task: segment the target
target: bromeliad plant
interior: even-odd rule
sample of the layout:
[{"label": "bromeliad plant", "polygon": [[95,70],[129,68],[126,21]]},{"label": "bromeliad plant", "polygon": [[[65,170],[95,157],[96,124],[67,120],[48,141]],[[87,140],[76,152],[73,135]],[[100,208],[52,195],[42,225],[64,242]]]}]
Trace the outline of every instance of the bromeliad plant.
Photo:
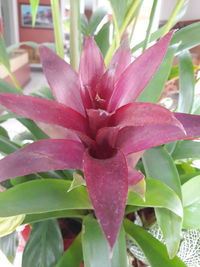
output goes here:
[{"label": "bromeliad plant", "polygon": [[[57,171],[69,169],[75,170],[73,184],[63,172],[50,174],[60,179],[42,179],[43,175],[34,175],[34,181],[24,182],[23,178],[16,179],[20,183],[0,194],[0,216],[16,221],[16,225],[28,223],[34,223],[30,239],[34,236],[40,235],[46,226],[53,230],[53,221],[49,221],[40,228],[37,223],[47,219],[67,217],[76,218],[83,222],[82,237],[78,236],[57,266],[65,266],[69,260],[69,266],[79,266],[82,261],[80,240],[82,239],[84,262],[85,266],[127,266],[125,238],[125,232],[134,239],[144,252],[152,266],[186,266],[176,255],[180,243],[183,213],[181,187],[177,171],[165,147],[151,148],[179,140],[193,138],[200,135],[200,116],[183,113],[175,113],[157,104],[139,101],[152,78],[156,76],[159,68],[171,50],[175,51],[180,44],[176,44],[168,49],[174,32],[170,32],[162,38],[131,63],[131,53],[126,37],[113,56],[107,69],[103,57],[93,37],[89,36],[85,39],[78,72],[46,46],[40,46],[40,53],[43,70],[55,99],[53,100],[19,94],[0,93],[0,105],[20,116],[33,120],[52,139],[45,139],[43,133],[41,140],[32,143],[3,158],[0,162],[0,182],[6,186],[5,182],[9,179],[11,184],[15,184],[15,177],[26,176],[30,180],[30,174],[45,172],[49,176],[51,171]],[[155,207],[157,221],[164,235],[170,259],[166,252],[166,247],[143,230],[126,219],[122,227],[124,216],[142,207]],[[144,169],[138,170],[136,164],[143,154]],[[57,259],[55,254],[49,261],[49,266],[55,266]],[[48,242],[55,246],[59,238],[57,227],[55,233],[57,238]],[[31,245],[31,240],[24,251],[30,256]],[[23,261],[24,267],[28,266],[32,262],[26,257]],[[157,159],[164,159],[161,166],[156,166]],[[108,52],[107,60],[113,49],[112,45]],[[145,178],[145,173],[155,179]],[[163,168],[166,163],[170,168]],[[173,231],[174,237],[168,233]],[[170,224],[172,228],[168,227],[166,223]],[[98,254],[93,251],[94,246]],[[74,253],[80,256],[74,257]],[[166,175],[170,180],[165,179]],[[145,192],[145,183],[147,187]]]}]

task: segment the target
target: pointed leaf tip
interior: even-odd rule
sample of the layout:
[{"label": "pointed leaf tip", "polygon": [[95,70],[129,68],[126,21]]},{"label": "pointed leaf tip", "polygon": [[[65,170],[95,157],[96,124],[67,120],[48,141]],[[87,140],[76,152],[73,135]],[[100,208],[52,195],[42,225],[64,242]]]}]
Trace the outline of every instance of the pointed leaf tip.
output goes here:
[{"label": "pointed leaf tip", "polygon": [[146,50],[146,51],[130,64],[122,74],[119,79],[114,90],[108,105],[108,111],[112,111],[126,104],[131,103],[137,99],[137,98],[151,80],[153,76],[156,72],[163,60],[169,45],[173,32],[170,32],[161,39],[155,44]]},{"label": "pointed leaf tip", "polygon": [[128,188],[128,170],[125,157],[119,150],[113,157],[106,159],[97,159],[92,157],[87,150],[84,156],[84,170],[88,191],[98,220],[112,250],[119,232],[121,223],[123,219],[127,196]]}]

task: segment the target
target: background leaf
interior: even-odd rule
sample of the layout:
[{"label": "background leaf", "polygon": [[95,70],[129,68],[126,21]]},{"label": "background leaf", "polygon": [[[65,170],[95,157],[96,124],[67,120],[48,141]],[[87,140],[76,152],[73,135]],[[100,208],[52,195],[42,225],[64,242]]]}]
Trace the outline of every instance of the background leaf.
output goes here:
[{"label": "background leaf", "polygon": [[194,69],[191,56],[188,50],[181,52],[180,54],[178,58],[179,58],[179,93],[178,110],[179,112],[190,113],[191,113],[193,105],[194,97],[194,88],[195,84],[194,75]]},{"label": "background leaf", "polygon": [[95,40],[103,55],[104,56],[105,56],[108,50],[109,46],[109,42],[110,28],[110,22],[107,22],[107,24],[106,22],[98,33],[99,34],[95,35]]},{"label": "background leaf", "polygon": [[125,233],[122,227],[118,238],[116,242],[114,247],[112,259],[110,254],[109,256],[109,251],[108,244],[97,221],[90,216],[86,216],[83,222],[82,242],[83,246],[84,266],[87,267],[103,267],[101,266],[110,267],[127,267],[127,257],[125,237]]},{"label": "background leaf", "polygon": [[[176,192],[180,199],[182,198],[181,185],[178,172],[174,163],[173,160],[168,153],[164,148],[165,147],[159,147],[153,148],[146,151],[143,156],[143,162],[146,174],[148,177],[152,177],[157,180],[161,181],[167,185]],[[161,229],[164,238],[166,242],[167,247],[170,258],[173,258],[176,254],[179,248],[181,237],[182,221],[182,217],[175,214],[171,211],[166,209],[155,209],[156,216],[158,224]],[[162,191],[159,193],[162,194]]]},{"label": "background leaf", "polygon": [[63,241],[58,223],[54,220],[49,220],[44,222],[36,223],[33,225],[30,236],[26,244],[22,259],[22,267],[29,267],[27,266],[36,267],[54,267],[58,260],[61,256],[63,252]]},{"label": "background leaf", "polygon": [[200,142],[192,141],[188,140],[185,140],[178,142],[175,149],[172,154],[173,159],[178,159],[195,158],[199,158],[200,154]]},{"label": "background leaf", "polygon": [[106,16],[108,12],[106,8],[104,7],[106,6],[102,6],[98,8],[93,12],[88,25],[89,29],[89,31],[90,35],[94,35],[94,34],[97,29],[99,25],[102,21],[105,16]]},{"label": "background leaf", "polygon": [[0,237],[0,249],[11,263],[13,263],[16,254],[18,243],[18,233],[16,231],[12,232],[12,233],[2,237]]},{"label": "background leaf", "polygon": [[126,232],[130,238],[134,240],[139,246],[142,250],[147,258],[151,266],[152,267],[159,267],[163,266],[170,267],[186,267],[186,263],[185,265],[177,256],[173,258],[175,259],[170,260],[167,253],[166,247],[161,242],[156,239],[144,229],[138,226],[137,226],[128,220],[126,218],[124,222],[124,227]]},{"label": "background leaf", "polygon": [[22,214],[20,215],[8,217],[0,217],[0,237],[7,235],[15,231],[16,228],[20,225],[21,225],[24,220],[25,216],[26,215]]},{"label": "background leaf", "polygon": [[195,229],[200,228],[200,223],[199,219],[200,213],[200,196],[199,191],[200,193],[200,176],[197,176],[191,179],[182,186],[183,198],[184,212],[184,216],[183,227],[187,229]]},{"label": "background leaf", "polygon": [[79,267],[83,260],[82,249],[81,238],[81,234],[79,234],[70,246],[63,255],[59,261],[56,265],[55,267]]}]

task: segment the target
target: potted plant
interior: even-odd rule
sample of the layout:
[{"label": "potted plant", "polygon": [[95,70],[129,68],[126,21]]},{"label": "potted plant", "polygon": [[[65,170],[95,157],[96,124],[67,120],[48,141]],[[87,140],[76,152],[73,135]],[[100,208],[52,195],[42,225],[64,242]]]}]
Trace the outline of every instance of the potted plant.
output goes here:
[{"label": "potted plant", "polygon": [[[59,9],[57,1],[52,1],[56,39],[56,53],[44,45],[39,48],[43,70],[52,92],[44,91],[31,95],[24,95],[22,91],[1,81],[0,92],[0,104],[9,112],[1,116],[1,122],[13,116],[29,129],[29,133],[11,140],[3,127],[1,129],[1,150],[6,156],[0,160],[0,179],[2,191],[0,195],[0,221],[2,226],[0,232],[2,236],[11,233],[20,225],[30,225],[31,230],[23,254],[22,267],[35,266],[98,266],[128,266],[127,247],[131,250],[132,245],[127,244],[127,240],[133,240],[140,248],[151,266],[187,266],[177,255],[182,237],[182,230],[199,228],[197,217],[199,210],[199,190],[200,184],[198,169],[191,164],[191,159],[199,156],[199,143],[193,139],[200,135],[200,121],[198,101],[194,107],[194,70],[188,50],[198,44],[200,40],[195,34],[200,31],[200,23],[195,23],[176,32],[169,31],[174,22],[174,14],[162,28],[153,33],[151,27],[155,12],[156,0],[152,8],[145,41],[130,49],[127,34],[132,21],[138,14],[141,1],[127,1],[124,5],[110,0],[113,12],[112,18],[115,30],[112,42],[108,47],[107,35],[111,21],[103,25],[93,40],[92,23],[85,20],[86,35],[80,54],[79,8],[78,1],[71,1],[71,16],[70,49],[71,65],[65,62],[62,41],[59,31]],[[169,75],[174,55],[180,55],[180,80],[184,81],[180,91],[182,102],[177,113],[157,104]],[[156,225],[162,233],[163,243],[153,236],[151,230]],[[131,62],[131,53],[142,47],[144,51],[137,59]],[[105,15],[99,10],[97,26]],[[39,2],[31,1],[34,10]],[[32,141],[24,146],[24,139]],[[63,253],[63,237],[66,250]],[[193,33],[196,38],[187,38]],[[158,40],[148,48],[150,42]],[[187,87],[192,88],[188,95]],[[3,56],[0,62],[4,63]]]}]

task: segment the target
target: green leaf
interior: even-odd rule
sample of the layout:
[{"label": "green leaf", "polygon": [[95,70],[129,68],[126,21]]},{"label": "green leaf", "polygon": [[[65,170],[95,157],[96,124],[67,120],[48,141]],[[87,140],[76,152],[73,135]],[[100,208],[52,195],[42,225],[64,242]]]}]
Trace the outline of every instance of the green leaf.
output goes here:
[{"label": "green leaf", "polygon": [[55,267],[66,267],[67,264],[67,267],[79,267],[83,260],[82,249],[81,238],[81,234],[79,234],[76,238],[71,245],[63,255],[59,261],[56,265]]},{"label": "green leaf", "polygon": [[79,187],[70,192],[67,193],[67,191],[70,186],[70,181],[54,179],[46,179],[44,180],[35,180],[20,184],[3,192],[0,193],[0,217],[5,217],[12,216],[20,214],[30,214],[37,213],[58,211],[72,209],[92,209],[91,204],[88,198],[87,192],[85,187]]},{"label": "green leaf", "polygon": [[106,240],[98,223],[93,217],[89,215],[84,219],[83,223],[82,240],[83,248],[84,266],[87,267],[103,267],[101,266],[108,267],[124,267],[128,266],[127,263],[127,257],[125,237],[125,233],[123,227],[121,230],[118,238],[116,242],[114,247],[112,259],[109,254],[108,244]]},{"label": "green leaf", "polygon": [[184,216],[183,227],[187,229],[200,228],[200,223],[199,219],[200,213],[200,193],[199,195],[200,189],[200,175],[191,179],[185,183],[182,187],[183,196],[184,212]]},{"label": "green leaf", "polygon": [[173,160],[171,156],[169,154],[165,149],[164,147],[160,146],[158,147],[152,148],[144,152],[143,158],[142,158],[145,170],[147,176],[161,181],[167,185],[176,192],[179,197],[181,198],[181,185],[179,175]]},{"label": "green leaf", "polygon": [[27,128],[32,134],[35,138],[35,140],[46,139],[50,138],[39,128],[35,122],[29,119],[23,118],[17,118],[17,120]]},{"label": "green leaf", "polygon": [[191,49],[192,48],[200,44],[200,22],[195,22],[197,23],[193,23],[181,29],[175,33],[172,39],[171,44],[173,44],[181,42],[180,45],[177,50],[176,54],[178,54],[185,50]]},{"label": "green leaf", "polygon": [[153,4],[151,9],[150,18],[149,16],[149,21],[147,29],[145,38],[143,48],[143,52],[145,51],[149,42],[152,28],[155,17],[156,12],[158,3],[158,0],[153,0]]},{"label": "green leaf", "polygon": [[[169,154],[164,148],[160,146],[160,147],[153,148],[146,151],[143,156],[143,162],[146,174],[148,177],[152,177],[157,180],[160,180],[174,190],[180,198],[182,197],[181,190],[181,186],[178,172],[172,158]],[[166,242],[167,247],[170,258],[173,258],[176,254],[178,250],[181,238],[182,217],[178,216],[171,211],[166,209],[155,209],[157,221],[160,227]],[[162,194],[162,191],[159,192]]]},{"label": "green leaf", "polygon": [[83,185],[86,186],[86,184],[84,178],[79,174],[75,172],[73,174],[73,180],[71,184],[69,190],[68,188],[68,192],[69,192],[75,188],[76,188]]},{"label": "green leaf", "polygon": [[128,189],[130,190],[128,191],[131,191],[137,194],[145,201],[146,186],[146,182],[144,177],[143,179],[138,182],[137,184],[133,185],[129,185]]},{"label": "green leaf", "polygon": [[[183,17],[187,10],[188,5],[188,1],[186,0],[178,0],[176,5],[170,16],[170,17],[166,24],[161,27],[156,31],[151,34],[150,38],[150,42],[152,42],[162,37],[164,33],[166,33]],[[144,42],[146,41],[142,41],[132,48],[132,52],[134,52],[138,50],[140,48],[144,46]],[[180,3],[181,2],[183,3]]]},{"label": "green leaf", "polygon": [[107,22],[107,24],[106,22],[98,33],[99,34],[95,35],[95,40],[103,55],[104,56],[105,56],[108,50],[110,44],[109,43],[110,27],[110,22]]},{"label": "green leaf", "polygon": [[178,159],[195,158],[199,158],[200,156],[200,142],[193,141],[187,140],[183,141],[181,141],[177,143],[176,147],[172,154],[173,159]]},{"label": "green leaf", "polygon": [[0,63],[4,65],[7,70],[10,70],[10,66],[9,57],[8,52],[7,54],[5,43],[2,35],[0,35]]},{"label": "green leaf", "polygon": [[0,126],[0,136],[4,137],[8,139],[9,139],[9,137],[8,133],[4,128]]},{"label": "green leaf", "polygon": [[81,14],[80,17],[81,31],[82,34],[86,36],[89,34],[88,24],[88,20],[85,14]]},{"label": "green leaf", "polygon": [[7,138],[0,135],[0,151],[6,154],[9,154],[15,151],[20,148],[18,145],[11,141]]},{"label": "green leaf", "polygon": [[183,220],[184,219],[179,216],[178,216],[169,210],[165,209],[156,208],[155,210],[156,216],[157,221],[159,226],[160,227],[163,234],[164,239],[166,243],[168,253],[170,258],[173,258],[177,253],[179,249],[180,242],[182,238],[182,233],[181,235]]},{"label": "green leaf", "polygon": [[90,35],[94,35],[94,34],[97,29],[97,28],[103,19],[107,14],[108,12],[106,7],[104,6],[100,6],[102,7],[97,8],[93,13],[90,19],[89,23],[88,27],[89,25],[89,33]]},{"label": "green leaf", "polygon": [[22,214],[21,215],[6,217],[0,217],[0,237],[7,235],[15,231],[16,228],[20,225],[21,225],[24,220],[25,216],[26,215]]},{"label": "green leaf", "polygon": [[175,53],[179,45],[177,43],[169,48],[166,54],[162,63],[154,76],[150,82],[141,94],[137,100],[139,102],[151,102],[156,103],[159,99],[163,90],[165,84],[169,76],[174,56]]},{"label": "green leaf", "polygon": [[10,262],[13,263],[13,262],[15,258],[18,245],[18,233],[15,231],[10,234],[2,237],[0,239],[0,249]]},{"label": "green leaf", "polygon": [[144,207],[150,207],[165,208],[170,210],[177,215],[181,217],[183,212],[182,209],[182,205],[180,199],[174,191],[166,185],[160,181],[154,179],[148,178],[146,180],[146,190],[145,201],[142,200],[141,197],[136,194],[137,193],[129,192],[128,198],[127,205],[139,206]]},{"label": "green leaf", "polygon": [[187,113],[191,113],[193,105],[194,97],[194,89],[195,85],[194,74],[194,69],[191,56],[189,52],[190,51],[183,51],[179,56],[179,94],[178,111],[181,112]]},{"label": "green leaf", "polygon": [[149,262],[151,266],[152,267],[159,267],[163,266],[170,267],[186,267],[186,264],[181,261],[177,256],[170,260],[165,246],[161,242],[156,239],[144,229],[138,226],[137,226],[128,220],[126,218],[124,222],[124,227],[126,232],[130,238],[134,240],[142,250]]},{"label": "green leaf", "polygon": [[29,224],[35,222],[37,222],[49,219],[64,218],[77,218],[81,219],[84,217],[85,213],[84,211],[80,210],[60,210],[62,211],[46,212],[35,214],[30,214],[26,215],[25,220],[24,218],[23,224]]},{"label": "green leaf", "polygon": [[[113,11],[113,16],[115,16],[118,26],[119,29],[122,26],[125,16],[128,6],[129,1],[127,0],[115,1],[117,0],[109,0],[111,6]],[[135,0],[131,1],[134,2],[134,1]]]},{"label": "green leaf", "polygon": [[198,204],[193,204],[190,206],[184,207],[184,211],[183,224],[183,228],[186,229],[199,229],[200,227],[200,219],[199,221],[200,215],[200,203],[196,203]]},{"label": "green leaf", "polygon": [[63,252],[63,241],[58,223],[54,220],[48,220],[48,221],[37,223],[33,225],[30,236],[24,250],[22,260],[22,267],[29,267],[27,266],[36,267],[55,267],[56,262],[57,263]]},{"label": "green leaf", "polygon": [[36,16],[39,3],[40,0],[30,0],[31,7],[32,19],[32,26],[35,26]]},{"label": "green leaf", "polygon": [[16,88],[12,85],[8,83],[2,79],[0,79],[0,93],[9,93],[20,94],[24,93],[22,91]]},{"label": "green leaf", "polygon": [[182,186],[183,200],[183,207],[190,206],[193,204],[200,203],[200,196],[199,191],[200,193],[200,176],[197,176],[191,179]]}]

